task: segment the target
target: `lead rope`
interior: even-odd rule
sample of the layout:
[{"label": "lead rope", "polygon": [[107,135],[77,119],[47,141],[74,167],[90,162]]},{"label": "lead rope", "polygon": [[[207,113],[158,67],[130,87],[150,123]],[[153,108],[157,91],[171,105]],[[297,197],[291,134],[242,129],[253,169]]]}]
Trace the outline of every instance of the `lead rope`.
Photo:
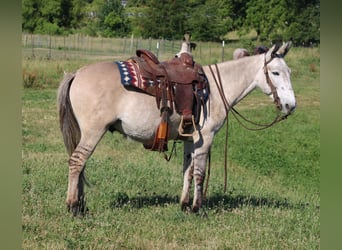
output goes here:
[{"label": "lead rope", "polygon": [[164,157],[164,159],[169,162],[171,159],[173,155],[174,152],[176,155],[176,145],[177,141],[175,140],[174,140],[172,148],[169,156],[164,152],[163,151]]},{"label": "lead rope", "polygon": [[[227,183],[228,174],[227,169],[227,165],[228,147],[227,149],[228,141],[228,117],[227,115],[226,128],[225,146],[225,157],[224,174],[224,193],[226,193]],[[208,154],[208,166],[206,182],[204,193],[204,200],[206,200],[206,196],[208,188],[210,176],[211,168],[211,149],[210,147]]]},{"label": "lead rope", "polygon": [[[228,142],[228,124],[229,126],[228,119],[229,110],[230,108],[228,102],[225,97],[224,95],[222,83],[217,64],[215,64],[216,69],[219,80],[219,82],[218,82],[214,73],[210,64],[209,67],[215,82],[221,98],[224,104],[226,113],[226,133],[224,151],[224,157],[225,155],[224,162],[224,193],[226,193],[227,183],[228,173],[227,169],[228,147],[227,148]],[[210,174],[211,158],[211,152],[210,154],[211,149],[209,149],[209,160],[208,171],[208,175],[205,188],[204,197],[206,197],[206,195],[208,187]]]},{"label": "lead rope", "polygon": [[[227,167],[227,157],[228,148],[227,150],[228,140],[228,118],[229,110],[231,109],[233,110],[233,114],[236,119],[239,123],[241,125],[245,128],[253,131],[262,130],[270,127],[276,123],[281,121],[287,118],[288,115],[280,116],[280,111],[275,118],[271,123],[267,124],[259,124],[250,120],[246,118],[237,111],[232,106],[231,108],[224,94],[220,73],[217,64],[214,64],[216,69],[217,77],[218,75],[218,80],[217,80],[212,68],[209,64],[209,68],[213,77],[225,108],[226,114],[226,132],[225,145],[224,174],[225,172],[224,181],[224,194],[226,191],[228,174]],[[273,58],[266,62],[266,58],[265,57],[264,69],[265,77],[266,75],[266,80],[272,91],[274,98],[274,100],[279,112],[280,107],[279,98],[277,94],[276,90],[269,77],[268,72],[266,66]],[[205,189],[205,198],[207,190],[209,181],[210,173],[210,148],[209,150],[209,159],[208,172],[208,176]],[[242,123],[238,116],[242,119],[256,126],[259,126],[259,128],[251,128]]]}]

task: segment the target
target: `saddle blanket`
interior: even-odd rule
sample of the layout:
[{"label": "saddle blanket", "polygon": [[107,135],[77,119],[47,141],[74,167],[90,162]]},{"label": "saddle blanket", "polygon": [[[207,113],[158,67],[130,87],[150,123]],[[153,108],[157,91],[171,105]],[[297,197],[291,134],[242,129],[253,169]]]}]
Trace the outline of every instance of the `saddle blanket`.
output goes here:
[{"label": "saddle blanket", "polygon": [[145,79],[141,76],[139,68],[135,63],[126,61],[114,61],[117,65],[120,72],[121,78],[121,83],[125,86],[130,86],[145,90],[149,87],[153,86],[154,85],[153,81],[152,81]]}]

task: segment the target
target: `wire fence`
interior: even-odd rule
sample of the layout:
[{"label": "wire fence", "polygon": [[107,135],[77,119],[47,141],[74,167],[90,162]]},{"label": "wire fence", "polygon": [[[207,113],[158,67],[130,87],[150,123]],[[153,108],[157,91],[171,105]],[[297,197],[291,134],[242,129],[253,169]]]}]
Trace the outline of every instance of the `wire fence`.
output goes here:
[{"label": "wire fence", "polygon": [[[125,59],[134,55],[136,49],[147,49],[153,52],[161,60],[166,60],[172,57],[179,52],[182,40],[148,39],[135,38],[134,36],[122,38],[114,38],[94,37],[78,34],[63,36],[55,36],[35,34],[22,34],[22,55],[27,58],[65,59],[74,59],[91,57],[112,58],[117,58]],[[229,50],[229,48],[225,48],[224,43],[202,42],[195,42],[197,47],[193,51],[194,57],[198,60],[204,60],[204,58],[210,58],[212,63],[230,59]]]}]

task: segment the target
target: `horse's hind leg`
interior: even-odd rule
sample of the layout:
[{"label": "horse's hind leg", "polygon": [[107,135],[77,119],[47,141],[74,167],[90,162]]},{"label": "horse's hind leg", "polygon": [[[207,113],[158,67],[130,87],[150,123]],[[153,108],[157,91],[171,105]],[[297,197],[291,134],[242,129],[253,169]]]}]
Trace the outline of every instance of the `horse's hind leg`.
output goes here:
[{"label": "horse's hind leg", "polygon": [[75,215],[79,213],[84,215],[85,211],[84,190],[85,178],[84,171],[86,162],[93,152],[97,144],[100,140],[105,132],[106,131],[100,131],[96,132],[96,130],[89,133],[83,132],[79,143],[72,154],[69,159],[69,169],[68,186],[67,197],[66,202],[68,210]]}]

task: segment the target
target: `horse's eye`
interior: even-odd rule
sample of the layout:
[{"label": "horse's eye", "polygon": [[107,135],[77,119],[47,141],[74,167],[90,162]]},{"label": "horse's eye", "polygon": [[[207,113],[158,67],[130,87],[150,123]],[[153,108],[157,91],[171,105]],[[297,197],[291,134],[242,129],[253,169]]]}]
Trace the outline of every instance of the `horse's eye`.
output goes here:
[{"label": "horse's eye", "polygon": [[272,74],[278,76],[279,76],[279,72],[275,71],[273,71]]}]

